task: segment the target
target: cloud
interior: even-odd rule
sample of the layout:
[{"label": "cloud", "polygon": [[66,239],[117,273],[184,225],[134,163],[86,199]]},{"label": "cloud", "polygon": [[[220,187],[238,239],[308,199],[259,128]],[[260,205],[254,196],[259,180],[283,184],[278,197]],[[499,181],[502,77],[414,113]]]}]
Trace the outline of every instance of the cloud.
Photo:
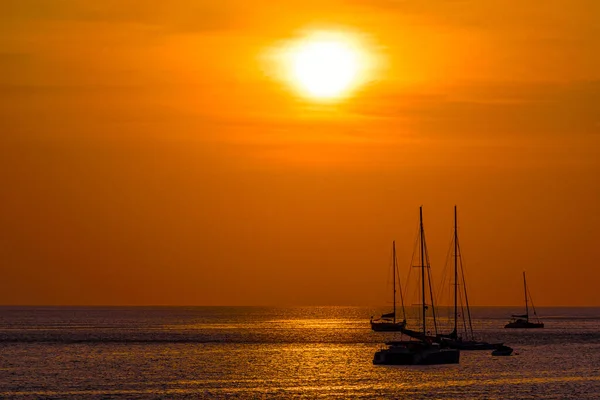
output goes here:
[{"label": "cloud", "polygon": [[600,3],[594,0],[576,0],[572,1],[560,0],[532,1],[524,2],[501,0],[489,0],[485,1],[471,0],[344,0],[347,5],[382,11],[392,15],[416,16],[429,18],[428,20],[437,24],[443,23],[460,26],[475,26],[491,28],[500,27],[517,27],[528,28],[539,27],[555,29],[560,25],[573,24],[593,26],[600,11]]},{"label": "cloud", "polygon": [[107,0],[100,2],[92,2],[84,0],[5,0],[0,7],[0,21],[16,23],[33,21],[42,22],[88,22],[127,23],[148,25],[167,30],[188,31],[200,31],[232,28],[235,9],[241,11],[245,8],[242,2],[229,1],[221,2],[185,0],[160,1],[130,0],[123,1]]},{"label": "cloud", "polygon": [[275,3],[268,1],[223,0],[218,1],[204,0],[105,0],[98,2],[83,0],[5,0],[0,5],[0,22],[11,24],[35,21],[40,22],[74,22],[119,23],[151,26],[165,32],[196,32],[225,30],[234,31],[253,29],[255,34],[260,30],[263,34],[271,28],[285,26],[289,29],[297,28],[297,19],[307,23],[321,19],[335,23],[341,21],[349,14],[353,14],[353,7],[343,7],[342,0],[291,0]]},{"label": "cloud", "polygon": [[419,95],[396,92],[364,99],[353,109],[360,114],[393,119],[405,117],[410,120],[412,128],[433,137],[461,136],[496,138],[520,136],[529,137],[576,136],[596,134],[600,133],[600,81],[580,81],[565,84],[549,83],[472,83],[452,86],[434,95]]}]

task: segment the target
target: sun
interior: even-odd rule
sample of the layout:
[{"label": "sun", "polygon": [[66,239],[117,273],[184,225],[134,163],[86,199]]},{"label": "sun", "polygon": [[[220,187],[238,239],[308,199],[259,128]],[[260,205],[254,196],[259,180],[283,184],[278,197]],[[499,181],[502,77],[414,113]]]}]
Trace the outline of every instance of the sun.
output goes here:
[{"label": "sun", "polygon": [[333,39],[312,40],[301,44],[291,56],[292,76],[299,88],[312,97],[326,99],[339,97],[349,90],[356,81],[360,70],[359,56],[349,43]]},{"label": "sun", "polygon": [[278,52],[278,58],[283,65],[281,77],[293,87],[297,93],[304,97],[319,101],[334,101],[350,96],[352,92],[366,81],[371,59],[359,37],[348,32],[314,31],[294,40],[286,42]]}]

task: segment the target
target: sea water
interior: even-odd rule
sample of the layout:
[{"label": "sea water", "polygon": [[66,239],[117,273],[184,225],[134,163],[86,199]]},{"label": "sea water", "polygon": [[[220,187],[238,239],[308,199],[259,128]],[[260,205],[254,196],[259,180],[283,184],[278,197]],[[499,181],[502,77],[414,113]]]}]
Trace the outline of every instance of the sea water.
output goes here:
[{"label": "sea water", "polygon": [[600,308],[541,308],[537,310],[546,326],[542,329],[524,330],[503,329],[508,316],[520,308],[472,308],[473,325],[479,337],[489,342],[498,341],[514,348],[513,356],[493,357],[490,351],[461,351],[460,364],[432,366],[376,366],[372,364],[373,355],[386,340],[398,338],[398,334],[371,332],[368,317],[390,310],[363,307],[0,307],[0,398],[99,398],[169,398],[385,398],[408,399],[600,399]]}]

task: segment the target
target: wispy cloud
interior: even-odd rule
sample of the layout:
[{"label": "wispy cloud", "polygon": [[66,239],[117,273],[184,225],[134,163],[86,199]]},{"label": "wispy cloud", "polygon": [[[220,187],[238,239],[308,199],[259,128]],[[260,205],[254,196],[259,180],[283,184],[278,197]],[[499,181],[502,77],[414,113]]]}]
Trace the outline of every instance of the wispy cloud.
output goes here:
[{"label": "wispy cloud", "polygon": [[600,80],[597,81],[582,81],[562,84],[552,83],[518,83],[514,82],[494,83],[469,83],[451,86],[441,91],[436,95],[412,95],[399,92],[364,99],[354,108],[355,112],[385,118],[407,118],[411,120],[413,128],[432,137],[480,137],[494,139],[518,136],[533,138],[548,137],[562,135],[568,137],[600,133]]}]

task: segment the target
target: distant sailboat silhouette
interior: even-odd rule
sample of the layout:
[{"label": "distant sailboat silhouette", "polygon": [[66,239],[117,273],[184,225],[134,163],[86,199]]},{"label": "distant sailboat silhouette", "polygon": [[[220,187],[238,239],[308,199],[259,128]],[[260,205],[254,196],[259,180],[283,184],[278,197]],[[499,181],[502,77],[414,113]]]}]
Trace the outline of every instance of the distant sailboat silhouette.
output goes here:
[{"label": "distant sailboat silhouette", "polygon": [[[440,364],[450,364],[459,363],[460,354],[460,350],[447,348],[442,348],[439,344],[435,342],[433,337],[427,335],[426,316],[426,312],[428,307],[426,303],[426,288],[425,283],[426,277],[429,277],[429,263],[425,241],[425,236],[423,226],[422,206],[420,209],[420,220],[419,231],[420,265],[416,267],[421,269],[421,286],[420,291],[422,303],[421,305],[422,317],[422,332],[415,331],[402,327],[401,332],[416,340],[402,341],[394,341],[386,342],[388,347],[377,351],[374,356],[373,364],[388,365],[410,365],[421,364],[425,365]],[[433,300],[433,296],[431,296],[431,306],[434,311]],[[431,295],[431,281],[429,278],[429,291]],[[435,311],[433,313],[435,319]]]},{"label": "distant sailboat silhouette", "polygon": [[544,324],[540,322],[533,304],[533,301],[531,301],[533,312],[537,322],[529,322],[529,316],[528,297],[531,298],[528,292],[525,273],[523,271],[524,291],[526,314],[511,315],[512,319],[509,323],[505,325],[505,328],[522,328],[526,329],[537,328],[543,328]]},{"label": "distant sailboat silhouette", "polygon": [[[387,332],[394,331],[400,331],[406,324],[406,320],[403,299],[402,302],[403,321],[398,321],[396,317],[397,312],[396,301],[396,280],[398,277],[398,286],[400,286],[397,261],[396,253],[395,240],[392,247],[392,267],[393,289],[393,311],[390,313],[383,314],[378,318],[374,320],[371,316],[371,330],[380,332],[383,331]],[[402,299],[402,293],[400,290],[400,295]]]},{"label": "distant sailboat silhouette", "polygon": [[[454,256],[454,281],[453,285],[454,291],[454,302],[453,331],[448,334],[441,334],[437,335],[437,341],[441,344],[448,347],[464,350],[486,350],[495,349],[502,345],[502,343],[490,343],[476,340],[474,335],[469,305],[468,301],[466,284],[462,264],[462,256],[458,239],[457,214],[457,207],[454,205],[454,230],[453,234]],[[462,288],[465,301],[466,313],[466,319],[464,309],[461,314],[464,331],[464,335],[459,335],[458,330],[458,322],[459,318],[458,305],[459,289],[458,288],[462,281]],[[461,274],[459,279],[459,265]]]}]

